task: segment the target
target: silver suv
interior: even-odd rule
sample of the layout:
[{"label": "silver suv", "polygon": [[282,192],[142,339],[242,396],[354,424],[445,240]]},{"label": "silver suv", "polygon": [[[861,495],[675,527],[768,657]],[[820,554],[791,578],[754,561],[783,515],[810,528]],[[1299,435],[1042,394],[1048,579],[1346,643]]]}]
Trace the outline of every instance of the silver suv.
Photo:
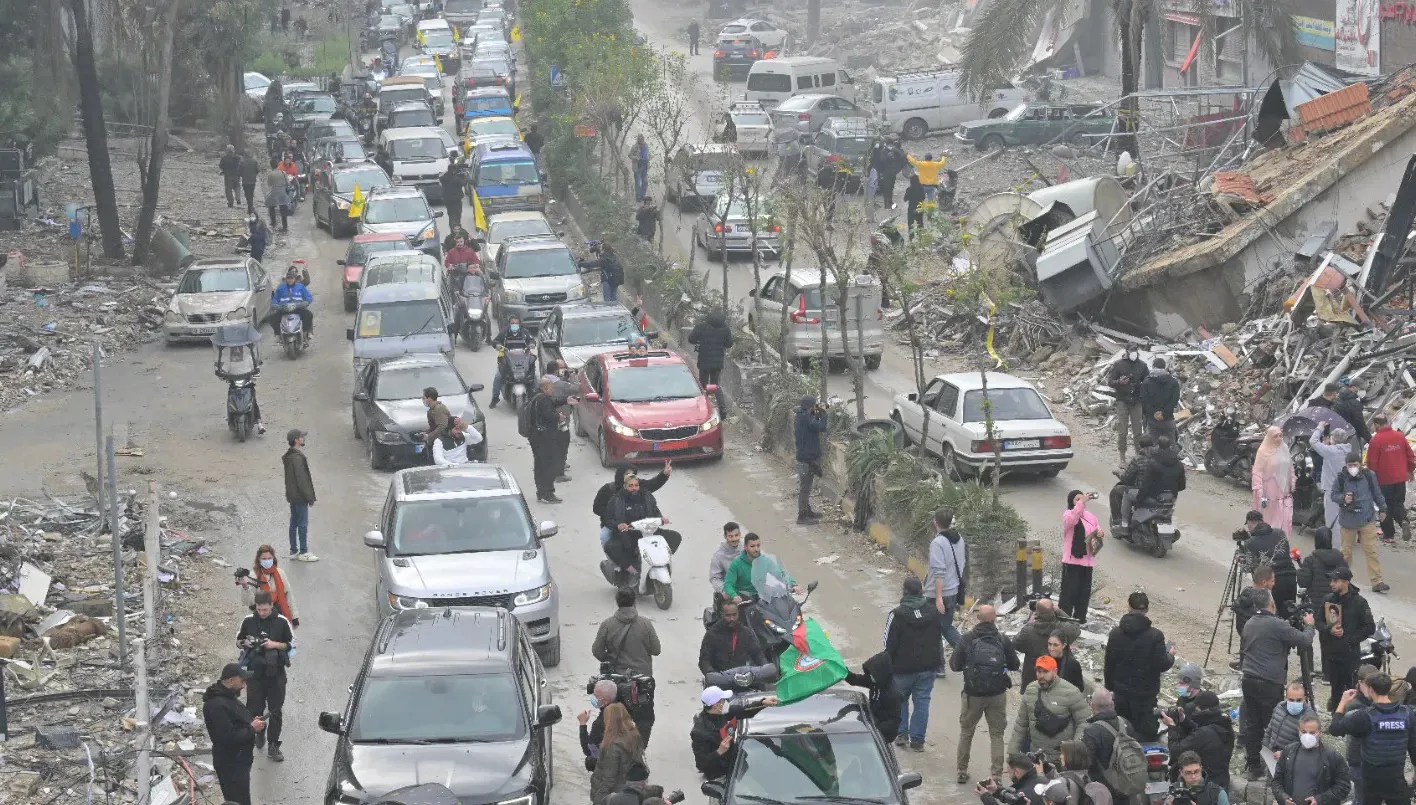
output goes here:
[{"label": "silver suv", "polygon": [[406,236],[414,248],[440,260],[443,256],[435,219],[444,216],[443,210],[434,211],[428,205],[427,199],[418,188],[410,186],[390,186],[371,190],[368,194],[363,214],[358,227],[359,234],[400,234]]},{"label": "silver suv", "polygon": [[552,577],[542,541],[559,531],[553,520],[536,525],[513,475],[497,464],[472,464],[456,466],[418,467],[396,472],[381,513],[378,529],[365,533],[364,544],[376,550],[377,602],[381,614],[422,607],[487,606],[505,609],[516,615],[548,667],[558,665],[561,653],[558,589]]},{"label": "silver suv", "polygon": [[504,329],[513,315],[517,316],[528,329],[535,330],[557,305],[582,301],[588,298],[589,291],[574,255],[569,248],[554,235],[512,236],[502,241],[494,265],[487,273],[491,289],[492,306],[498,329]]}]

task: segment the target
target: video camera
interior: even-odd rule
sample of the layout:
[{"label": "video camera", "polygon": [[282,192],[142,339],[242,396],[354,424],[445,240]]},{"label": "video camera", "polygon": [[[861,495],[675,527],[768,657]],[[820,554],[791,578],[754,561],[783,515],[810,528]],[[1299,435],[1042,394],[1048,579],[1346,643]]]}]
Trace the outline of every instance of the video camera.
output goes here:
[{"label": "video camera", "polygon": [[628,706],[652,702],[654,698],[655,681],[651,676],[636,674],[624,674],[616,672],[609,662],[601,662],[599,674],[589,678],[586,689],[587,694],[593,695],[594,689],[599,682],[606,680],[613,682],[617,690],[615,701]]},{"label": "video camera", "polygon": [[[982,797],[990,796],[996,801],[1005,805],[1027,805],[1028,801],[1024,794],[1008,785],[1003,784],[993,777],[989,777],[977,784],[976,792]],[[996,790],[990,793],[986,788],[988,783],[993,783],[997,786]]]}]

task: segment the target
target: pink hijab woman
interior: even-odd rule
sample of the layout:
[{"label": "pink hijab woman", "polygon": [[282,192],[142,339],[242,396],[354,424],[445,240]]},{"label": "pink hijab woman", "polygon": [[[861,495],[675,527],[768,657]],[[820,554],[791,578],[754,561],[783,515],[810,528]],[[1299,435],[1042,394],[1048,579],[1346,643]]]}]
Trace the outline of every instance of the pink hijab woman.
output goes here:
[{"label": "pink hijab woman", "polygon": [[1267,430],[1263,441],[1257,451],[1252,473],[1252,508],[1262,513],[1265,523],[1291,537],[1293,509],[1292,496],[1295,484],[1295,474],[1289,449],[1285,443],[1280,428],[1273,426]]}]

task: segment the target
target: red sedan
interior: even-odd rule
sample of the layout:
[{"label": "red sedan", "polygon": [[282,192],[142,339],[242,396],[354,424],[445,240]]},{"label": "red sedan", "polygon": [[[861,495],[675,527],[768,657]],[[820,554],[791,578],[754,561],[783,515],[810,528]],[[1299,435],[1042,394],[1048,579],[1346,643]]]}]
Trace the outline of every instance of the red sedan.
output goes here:
[{"label": "red sedan", "polygon": [[411,243],[406,236],[396,233],[370,234],[358,234],[352,238],[346,257],[338,262],[342,269],[343,278],[342,282],[344,309],[348,312],[356,311],[363,269],[372,255],[380,252],[412,249]]},{"label": "red sedan", "polygon": [[724,443],[721,420],[715,400],[717,386],[701,387],[683,357],[668,351],[654,351],[636,357],[627,352],[602,353],[588,360],[579,375],[580,390],[573,414],[576,433],[597,441],[602,466],[611,467],[624,463],[661,463],[666,459],[718,459],[722,454]]}]

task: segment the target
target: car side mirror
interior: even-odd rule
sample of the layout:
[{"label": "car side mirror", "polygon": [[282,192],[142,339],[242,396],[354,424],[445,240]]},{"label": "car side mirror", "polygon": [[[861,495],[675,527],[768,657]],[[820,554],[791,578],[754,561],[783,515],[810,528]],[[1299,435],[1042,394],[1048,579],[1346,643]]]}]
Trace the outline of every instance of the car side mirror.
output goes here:
[{"label": "car side mirror", "polygon": [[327,711],[319,713],[318,720],[318,725],[322,730],[333,734],[340,735],[344,734],[341,714]]},{"label": "car side mirror", "polygon": [[899,787],[903,790],[908,790],[922,786],[922,776],[917,772],[911,771],[902,773],[897,776],[897,780]]},{"label": "car side mirror", "polygon": [[554,348],[558,348],[558,340],[552,339],[544,339],[540,342],[543,347]]},{"label": "car side mirror", "polygon": [[911,392],[907,394],[907,399],[912,402],[918,402],[918,398],[919,396],[917,392]]},{"label": "car side mirror", "polygon": [[820,582],[814,581],[808,583],[807,588],[806,587],[808,593],[813,592],[818,586]]},{"label": "car side mirror", "polygon": [[445,216],[445,211],[441,210],[437,210],[433,212],[433,218],[441,218]]},{"label": "car side mirror", "polygon": [[485,387],[484,384],[479,383],[475,383],[470,385],[469,390],[469,394],[483,391]]},{"label": "car side mirror", "polygon": [[588,402],[600,402],[600,395],[596,392],[592,391],[588,392],[584,395],[584,400]]},{"label": "car side mirror", "polygon": [[363,538],[363,542],[367,547],[379,549],[386,547],[386,543],[383,533],[377,529],[366,532]]},{"label": "car side mirror", "polygon": [[748,295],[753,298],[757,297],[758,293],[757,289],[750,289]]},{"label": "car side mirror", "polygon": [[723,783],[718,781],[705,781],[701,786],[700,790],[702,794],[708,798],[721,801],[725,794],[725,787]]},{"label": "car side mirror", "polygon": [[358,391],[353,394],[353,400],[359,402],[366,402],[369,400],[369,396],[367,392],[362,391]]},{"label": "car side mirror", "polygon": [[548,520],[540,522],[538,529],[538,535],[543,538],[551,537],[558,533],[558,526],[554,521]]},{"label": "car side mirror", "polygon": [[561,708],[557,705],[544,705],[539,707],[537,711],[536,726],[542,728],[549,727],[559,722],[562,718],[562,713]]},{"label": "car side mirror", "polygon": [[346,339],[351,342],[355,340],[355,332],[354,328],[346,328]]},{"label": "car side mirror", "polygon": [[341,266],[345,266],[346,265],[346,261],[344,259],[340,259],[336,261],[337,265]]}]

